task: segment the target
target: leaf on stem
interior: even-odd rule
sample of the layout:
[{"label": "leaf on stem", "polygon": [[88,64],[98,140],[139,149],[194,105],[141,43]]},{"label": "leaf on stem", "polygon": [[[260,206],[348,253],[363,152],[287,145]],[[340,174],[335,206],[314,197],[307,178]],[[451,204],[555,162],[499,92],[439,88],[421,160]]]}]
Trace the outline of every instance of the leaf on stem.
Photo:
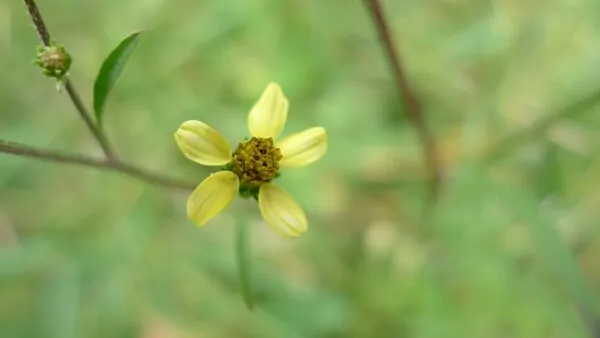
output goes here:
[{"label": "leaf on stem", "polygon": [[128,60],[138,43],[142,31],[132,33],[132,34],[125,38],[121,42],[109,55],[104,61],[96,78],[93,91],[93,105],[97,122],[101,127],[104,108],[110,92],[124,68]]}]

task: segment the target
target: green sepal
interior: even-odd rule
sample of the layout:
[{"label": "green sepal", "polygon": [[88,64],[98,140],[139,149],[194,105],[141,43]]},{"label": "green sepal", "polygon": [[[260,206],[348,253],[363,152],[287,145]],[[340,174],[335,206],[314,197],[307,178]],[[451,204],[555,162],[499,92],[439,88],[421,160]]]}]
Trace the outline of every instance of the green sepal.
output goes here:
[{"label": "green sepal", "polygon": [[244,198],[246,199],[251,197],[255,199],[256,200],[258,200],[258,196],[260,189],[260,187],[249,187],[242,185],[240,185],[239,192],[240,197]]}]

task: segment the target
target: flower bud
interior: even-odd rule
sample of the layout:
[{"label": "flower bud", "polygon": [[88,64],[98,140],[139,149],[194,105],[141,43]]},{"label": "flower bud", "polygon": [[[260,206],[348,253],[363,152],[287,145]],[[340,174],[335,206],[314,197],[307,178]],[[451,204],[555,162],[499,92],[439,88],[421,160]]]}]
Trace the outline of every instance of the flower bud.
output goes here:
[{"label": "flower bud", "polygon": [[68,72],[72,63],[72,59],[63,46],[57,46],[53,44],[45,47],[38,47],[37,54],[34,63],[38,65],[46,76],[61,80]]}]

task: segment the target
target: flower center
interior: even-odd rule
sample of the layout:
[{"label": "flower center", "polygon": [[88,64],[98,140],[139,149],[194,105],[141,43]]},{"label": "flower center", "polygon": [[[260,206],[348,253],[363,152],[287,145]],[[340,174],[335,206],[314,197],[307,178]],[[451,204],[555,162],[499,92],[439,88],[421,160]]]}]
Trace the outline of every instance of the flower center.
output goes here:
[{"label": "flower center", "polygon": [[239,177],[241,185],[250,188],[254,188],[258,187],[263,183],[269,182],[277,175],[279,168],[279,161],[282,157],[281,152],[279,148],[274,147],[272,138],[260,138],[252,137],[250,140],[241,142],[233,155],[233,160],[231,164],[233,172]]}]

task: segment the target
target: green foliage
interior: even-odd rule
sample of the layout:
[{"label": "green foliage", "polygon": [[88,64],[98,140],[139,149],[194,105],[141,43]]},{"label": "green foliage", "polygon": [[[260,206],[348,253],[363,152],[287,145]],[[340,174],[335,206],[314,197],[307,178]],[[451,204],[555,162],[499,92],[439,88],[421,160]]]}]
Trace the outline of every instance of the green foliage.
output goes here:
[{"label": "green foliage", "polygon": [[101,126],[105,105],[111,90],[125,67],[126,64],[138,43],[142,32],[135,32],[130,35],[121,41],[117,47],[111,51],[109,55],[104,61],[94,83],[93,98],[93,105],[97,121]]},{"label": "green foliage", "polygon": [[[462,338],[466,337],[563,338],[591,337],[587,330],[598,325],[597,299],[600,288],[600,238],[598,196],[600,189],[600,108],[596,105],[600,81],[595,71],[600,60],[600,9],[596,0],[562,1],[384,1],[411,81],[424,105],[444,159],[445,188],[427,224],[418,223],[427,189],[418,138],[400,112],[398,99],[375,33],[361,3],[344,0],[316,1],[86,1],[69,0],[40,4],[55,37],[66,44],[75,61],[70,74],[86,98],[104,55],[120,32],[149,27],[144,40],[116,88],[111,81],[110,135],[122,159],[199,182],[216,168],[202,168],[182,157],[173,140],[175,130],[184,120],[199,119],[222,131],[231,143],[247,132],[246,114],[268,81],[279,81],[291,102],[286,135],[316,124],[328,129],[329,151],[322,160],[306,168],[289,169],[278,180],[305,208],[310,223],[307,234],[294,241],[280,239],[262,222],[254,200],[241,199],[201,229],[185,218],[186,193],[161,189],[122,176],[0,154],[0,336],[9,338],[66,337],[174,337]],[[19,1],[0,3],[0,135],[5,138],[60,150],[100,153],[63,96],[52,91],[29,62],[35,35]],[[252,269],[253,312],[242,303],[239,259],[235,242],[237,227],[245,227]]]}]

